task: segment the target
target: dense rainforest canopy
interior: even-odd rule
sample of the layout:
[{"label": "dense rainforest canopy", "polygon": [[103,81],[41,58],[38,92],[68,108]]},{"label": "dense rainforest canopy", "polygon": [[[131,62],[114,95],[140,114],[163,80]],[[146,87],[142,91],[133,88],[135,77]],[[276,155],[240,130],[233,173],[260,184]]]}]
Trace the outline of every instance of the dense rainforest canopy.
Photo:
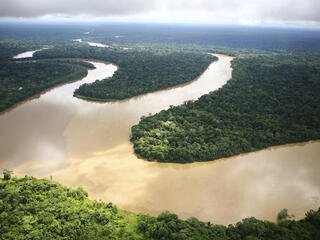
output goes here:
[{"label": "dense rainforest canopy", "polygon": [[38,49],[37,48],[38,45],[34,45],[29,43],[27,44],[23,44],[23,41],[4,40],[0,41],[0,61],[6,60],[13,57],[13,56],[18,54],[22,52]]},{"label": "dense rainforest canopy", "polygon": [[122,99],[170,87],[190,81],[194,79],[204,71],[212,61],[217,60],[214,56],[203,53],[194,53],[183,51],[157,50],[152,51],[140,50],[124,50],[121,48],[106,48],[92,47],[85,43],[62,43],[56,44],[43,51],[36,52],[33,59],[37,59],[37,62],[26,62],[31,59],[25,59],[18,62],[10,61],[13,56],[20,52],[46,46],[44,41],[27,41],[24,43],[19,40],[4,40],[0,42],[0,49],[4,50],[0,53],[0,112],[16,103],[57,84],[62,83],[81,78],[88,72],[85,68],[93,66],[67,61],[69,62],[53,61],[53,59],[72,58],[95,59],[115,63],[119,68],[113,76],[109,78],[89,84],[85,84],[75,91],[74,95],[78,97],[94,100],[103,101]]},{"label": "dense rainforest canopy", "polygon": [[310,210],[304,219],[298,221],[282,219],[277,223],[258,220],[252,217],[243,220],[234,225],[225,226],[213,224],[209,222],[204,223],[194,218],[183,220],[179,219],[177,215],[167,212],[162,213],[157,217],[123,211],[110,203],[99,202],[88,199],[88,193],[80,187],[71,189],[51,180],[34,178],[27,176],[23,178],[13,178],[10,171],[4,170],[4,178],[0,180],[0,240],[19,240],[30,239],[34,240],[53,239],[61,240],[102,239],[119,239],[182,240],[190,239],[203,240],[210,239],[233,240],[251,239],[270,240],[279,240],[296,239],[315,240],[320,238],[320,208],[318,211]]},{"label": "dense rainforest canopy", "polygon": [[75,61],[53,61],[29,62],[16,62],[4,61],[0,62],[0,112],[23,100],[24,100],[42,91],[54,86],[84,77],[87,73],[87,69],[93,67],[93,65],[88,63]]},{"label": "dense rainforest canopy", "polygon": [[201,97],[195,102],[190,101],[180,106],[174,107],[150,117],[143,117],[138,125],[132,127],[132,135],[131,139],[134,144],[134,150],[142,158],[164,162],[172,162],[183,163],[197,161],[206,161],[231,156],[236,154],[254,151],[271,146],[320,139],[320,57],[316,54],[301,54],[248,56],[237,58],[232,63],[233,71],[232,78],[225,86],[218,90]]},{"label": "dense rainforest canopy", "polygon": [[36,59],[59,58],[81,58],[102,60],[116,64],[119,68],[113,76],[109,78],[89,84],[85,84],[75,91],[74,95],[78,97],[94,100],[103,101],[116,100],[123,99],[158,90],[163,89],[191,81],[201,74],[209,65],[213,61],[218,59],[211,55],[203,53],[180,52],[174,51],[154,51],[132,50],[125,50],[118,48],[103,48],[91,47],[85,43],[81,44],[68,44],[37,52],[33,55]]},{"label": "dense rainforest canopy", "polygon": [[[92,65],[78,62],[51,60],[57,58],[93,58],[115,63],[119,68],[113,77],[80,87],[75,94],[80,97],[97,100],[121,99],[187,82],[200,75],[215,58],[205,53],[210,52],[225,53],[237,56],[233,63],[233,77],[221,90],[202,96],[199,100],[163,111],[152,117],[143,117],[139,125],[132,127],[132,140],[137,154],[150,160],[177,162],[205,161],[280,144],[318,139],[320,135],[319,84],[320,74],[319,62],[320,32],[310,30],[208,26],[200,28],[196,26],[159,26],[114,24],[93,26],[63,25],[56,26],[0,23],[0,111],[51,86],[82,77]],[[232,240],[275,239],[320,239],[320,211],[310,210],[302,221],[287,220],[287,211],[283,210],[278,214],[279,223],[247,218],[233,225],[225,226],[202,222],[194,218],[183,220],[173,213],[165,212],[156,217],[124,211],[111,204],[89,200],[87,192],[81,188],[71,189],[51,180],[28,177],[14,179],[9,171],[4,171],[4,179],[0,179],[0,239],[167,239],[228,239]],[[20,52],[47,47],[52,48],[35,54],[39,62],[13,62],[7,60]],[[74,37],[109,44],[112,48],[98,48],[78,43],[70,43]],[[123,46],[134,48],[124,51]],[[313,50],[313,53],[306,53],[305,50]]]}]

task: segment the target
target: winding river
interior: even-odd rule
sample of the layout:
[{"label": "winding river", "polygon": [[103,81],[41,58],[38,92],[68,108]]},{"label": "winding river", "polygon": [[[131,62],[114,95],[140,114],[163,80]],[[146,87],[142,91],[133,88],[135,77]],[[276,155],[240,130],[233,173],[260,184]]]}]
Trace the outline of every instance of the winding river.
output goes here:
[{"label": "winding river", "polygon": [[212,63],[198,79],[188,84],[120,101],[105,103],[89,102],[73,97],[73,91],[83,83],[87,83],[110,76],[116,71],[117,67],[111,64],[92,61],[96,68],[89,71],[87,76],[80,81],[59,86],[37,96],[0,115],[0,169],[6,168],[12,170],[17,176],[32,175],[38,177],[53,177],[53,179],[70,186],[82,185],[88,192],[90,198],[113,203],[123,209],[155,215],[165,210],[169,210],[178,214],[183,218],[194,216],[202,220],[222,224],[234,223],[245,217],[252,216],[262,219],[275,220],[278,211],[287,207],[290,213],[300,219],[306,211],[320,206],[320,141],[269,148],[265,150],[210,162],[187,164],[183,165],[149,162],[137,158],[134,154],[129,138],[131,125],[137,124],[141,116],[155,113],[167,108],[171,105],[178,105],[188,100],[195,99],[222,86],[231,76],[231,57],[218,55],[219,61]]}]

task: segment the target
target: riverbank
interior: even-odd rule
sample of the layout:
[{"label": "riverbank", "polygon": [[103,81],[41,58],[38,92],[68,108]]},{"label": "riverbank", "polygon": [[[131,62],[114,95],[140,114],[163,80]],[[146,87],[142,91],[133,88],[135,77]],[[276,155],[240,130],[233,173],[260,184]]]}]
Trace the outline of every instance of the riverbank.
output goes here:
[{"label": "riverbank", "polygon": [[[50,59],[52,58],[44,59],[22,59],[26,56],[18,54],[13,60],[9,62],[14,63],[33,63],[46,62],[44,61],[50,62],[54,62],[63,63],[63,61],[71,61],[67,64],[78,64],[83,65],[88,69],[95,69],[94,65],[90,65],[90,62],[108,64],[106,65],[112,64],[110,65],[116,66],[115,65],[109,62],[104,61],[95,59],[72,58],[62,58]],[[79,78],[68,80],[58,83],[43,90],[14,104],[11,106],[0,112],[0,115],[11,111],[15,108],[27,102],[28,101],[39,98],[42,95],[56,88],[63,86],[63,85],[72,83],[78,81],[80,81],[87,76],[87,72],[83,76],[79,76]],[[19,56],[25,56],[20,59],[16,58]],[[69,79],[69,76],[65,76],[66,79]],[[37,51],[32,51],[32,55],[35,52]],[[28,75],[31,72],[27,72]]]},{"label": "riverbank", "polygon": [[73,96],[73,92],[82,84],[92,82],[112,76],[117,69],[115,66],[102,63],[94,63],[95,69],[88,71],[88,75],[82,80],[55,88],[34,100],[28,101],[6,114],[0,116],[0,128],[2,135],[0,139],[0,169],[11,169],[19,176],[31,175],[39,178],[50,177],[68,186],[83,186],[88,192],[90,199],[112,202],[122,209],[135,212],[149,213],[155,216],[166,210],[176,213],[185,220],[193,216],[203,221],[208,221],[226,225],[237,222],[246,217],[254,216],[260,219],[275,221],[276,213],[285,208],[298,219],[304,218],[305,211],[319,207],[319,167],[320,143],[313,142],[304,146],[287,146],[205,163],[182,164],[148,162],[137,158],[134,154],[129,138],[132,126],[138,123],[141,117],[168,109],[170,105],[177,106],[220,88],[231,78],[231,58],[222,56],[217,61],[211,64],[199,79],[182,87],[172,88],[166,91],[159,91],[121,101],[102,103],[84,101]]},{"label": "riverbank", "polygon": [[105,100],[112,99],[126,99],[132,97],[178,85],[187,82],[191,81],[200,75],[209,66],[212,61],[218,58],[207,54],[195,52],[169,51],[155,51],[139,50],[125,51],[114,48],[106,48],[92,47],[88,45],[79,44],[71,44],[64,46],[57,46],[47,50],[35,53],[34,57],[37,59],[58,58],[83,58],[98,59],[112,62],[118,66],[119,70],[110,78],[84,85],[75,90],[75,95],[83,96],[88,98]]},{"label": "riverbank", "polygon": [[306,213],[306,217],[300,221],[288,220],[289,214],[282,214],[277,224],[252,218],[244,219],[234,225],[223,226],[208,222],[202,222],[195,218],[191,218],[185,221],[180,219],[173,213],[165,212],[156,217],[124,211],[111,203],[93,201],[88,199],[88,193],[80,187],[72,189],[63,186],[57,182],[45,179],[38,179],[28,176],[18,179],[12,177],[10,172],[4,171],[4,179],[0,179],[0,191],[2,210],[0,225],[1,236],[7,239],[27,238],[38,239],[57,239],[61,238],[70,239],[82,238],[87,239],[136,239],[155,239],[210,239],[221,238],[230,240],[249,237],[263,239],[277,238],[286,239],[317,239],[320,235],[320,224],[318,220],[320,216],[320,210],[311,210]]},{"label": "riverbank", "polygon": [[[84,100],[96,102],[122,102],[127,101],[131,99],[140,98],[149,94],[163,92],[178,88],[182,88],[187,86],[197,81],[204,73],[209,67],[208,65],[208,68],[198,76],[192,80],[184,83],[178,84],[174,86],[163,89],[158,90],[151,92],[149,92],[135,96],[122,99],[105,99],[90,97],[83,96],[78,94],[74,94],[74,97]],[[210,55],[217,57],[221,56],[219,57],[229,58],[233,59],[233,57],[221,54],[218,54],[210,53]],[[218,60],[214,60],[211,64],[219,60],[217,59]]]},{"label": "riverbank", "polygon": [[52,88],[64,83],[68,83],[84,77],[87,75],[87,69],[91,67],[90,64],[79,63],[75,62],[61,62],[52,60],[54,61],[28,62],[7,62],[1,63],[1,68],[2,70],[0,75],[2,87],[0,91],[2,99],[0,105],[0,114],[13,108],[23,101],[33,99]]},{"label": "riverbank", "polygon": [[320,101],[319,83],[320,71],[316,66],[317,62],[298,62],[298,58],[282,60],[283,56],[264,55],[255,57],[251,56],[239,58],[233,61],[233,71],[232,78],[226,85],[214,92],[202,96],[196,101],[184,104],[142,119],[139,124],[132,127],[132,140],[135,152],[139,157],[152,161],[182,163],[188,163],[198,161],[207,161],[234,156],[241,153],[252,152],[272,146],[309,141],[320,139],[320,111],[319,107]]}]

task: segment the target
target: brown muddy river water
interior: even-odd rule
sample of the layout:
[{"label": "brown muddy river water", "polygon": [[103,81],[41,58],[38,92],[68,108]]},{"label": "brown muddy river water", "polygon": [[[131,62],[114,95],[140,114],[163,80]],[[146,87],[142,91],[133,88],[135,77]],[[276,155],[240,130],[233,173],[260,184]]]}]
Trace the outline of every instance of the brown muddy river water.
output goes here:
[{"label": "brown muddy river water", "polygon": [[53,179],[70,186],[82,185],[88,192],[90,198],[114,203],[121,208],[155,215],[165,210],[169,210],[184,218],[194,216],[202,220],[222,224],[234,223],[245,217],[252,216],[262,219],[274,220],[279,210],[286,208],[298,218],[303,217],[306,210],[320,207],[320,141],[276,147],[257,152],[211,162],[180,165],[149,162],[137,158],[134,154],[129,138],[131,126],[138,123],[141,116],[155,113],[167,108],[171,105],[178,105],[187,100],[196,99],[202,95],[219,88],[231,77],[231,57],[219,55],[219,61],[212,63],[209,67],[197,80],[185,85],[132,98],[127,100],[105,103],[88,102],[73,97],[73,90],[85,82],[90,82],[110,76],[117,70],[116,66],[99,62],[92,62],[97,68],[89,71],[88,76],[80,81],[57,87],[19,105],[13,109],[0,115],[0,169],[6,168],[12,170],[17,176],[32,175],[38,177],[53,177]]}]

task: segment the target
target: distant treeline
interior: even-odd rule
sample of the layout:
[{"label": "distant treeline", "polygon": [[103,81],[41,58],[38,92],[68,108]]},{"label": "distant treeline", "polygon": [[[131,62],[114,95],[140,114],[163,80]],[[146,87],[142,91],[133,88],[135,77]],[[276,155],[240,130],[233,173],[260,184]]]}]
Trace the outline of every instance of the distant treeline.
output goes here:
[{"label": "distant treeline", "polygon": [[80,187],[73,189],[65,187],[58,183],[51,180],[39,179],[27,176],[23,178],[14,178],[9,170],[3,170],[4,176],[0,181],[0,240],[25,240],[29,239],[36,240],[50,239],[65,240],[109,239],[138,240],[146,239],[155,240],[207,240],[211,239],[230,240],[272,240],[276,239],[281,240],[316,240],[320,239],[320,208],[318,211],[310,210],[304,219],[298,221],[292,220],[287,220],[288,214],[286,208],[278,214],[279,223],[258,220],[252,217],[244,219],[236,224],[227,226],[217,225],[207,222],[202,222],[193,217],[182,221],[177,215],[165,212],[156,217],[124,211],[109,203],[108,204],[88,199],[88,193]]},{"label": "distant treeline", "polygon": [[87,73],[87,69],[95,67],[92,64],[78,61],[59,61],[47,60],[49,61],[29,62],[14,62],[6,61],[0,62],[0,112],[19,102],[28,98],[44,90],[62,83],[64,83],[84,77]]},{"label": "distant treeline", "polygon": [[45,41],[51,44],[61,43],[64,41],[69,41],[74,38],[81,38],[87,40],[104,43],[114,46],[120,46],[160,48],[166,47],[173,48],[177,48],[192,47],[197,50],[200,47],[208,47],[245,48],[265,50],[285,49],[286,50],[320,50],[320,31],[312,29],[275,27],[265,27],[234,25],[196,25],[180,24],[176,25],[172,24],[116,23],[77,24],[63,23],[65,24],[28,23],[16,23],[4,22],[0,24],[0,39],[5,38],[29,40]]},{"label": "distant treeline", "polygon": [[319,54],[300,54],[248,56],[235,59],[232,63],[233,71],[232,78],[223,88],[203,96],[196,101],[191,101],[149,117],[143,117],[138,125],[132,127],[132,135],[131,140],[134,144],[134,151],[138,156],[152,161],[184,163],[198,161],[208,161],[220,158],[232,156],[236,154],[254,151],[271,146],[320,139],[320,59]]},{"label": "distant treeline", "polygon": [[83,85],[75,91],[74,96],[102,101],[123,99],[158,90],[163,89],[191,81],[201,74],[209,65],[213,61],[218,59],[211,55],[203,53],[172,51],[163,51],[123,50],[119,48],[105,48],[91,47],[85,44],[68,44],[63,46],[59,46],[46,50],[34,53],[34,58],[38,59],[57,58],[85,58],[96,59],[105,61],[115,63],[119,68],[112,77],[92,83]]}]

